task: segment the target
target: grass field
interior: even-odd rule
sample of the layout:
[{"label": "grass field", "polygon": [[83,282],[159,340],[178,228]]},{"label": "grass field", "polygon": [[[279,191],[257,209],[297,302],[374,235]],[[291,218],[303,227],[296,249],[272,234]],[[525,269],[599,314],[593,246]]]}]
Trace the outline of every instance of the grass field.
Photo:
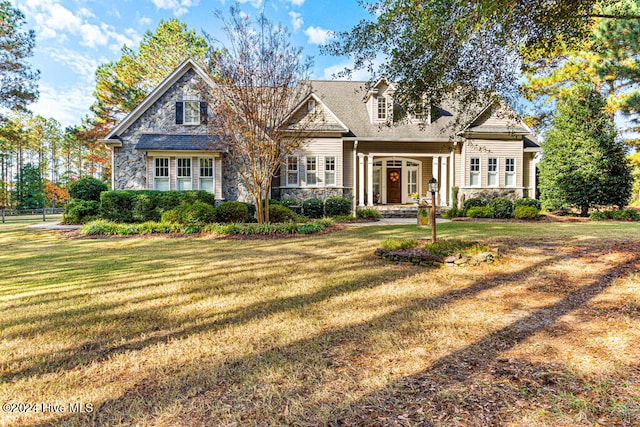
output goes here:
[{"label": "grass field", "polygon": [[439,238],[475,239],[501,248],[504,255],[497,263],[478,267],[429,269],[391,264],[371,256],[381,240],[392,237],[411,238],[428,237],[429,231],[410,226],[350,228],[325,235],[284,240],[218,240],[205,237],[179,238],[70,239],[51,231],[25,229],[26,221],[0,225],[0,403],[14,403],[0,411],[0,426],[93,425],[330,425],[555,426],[640,426],[640,225],[625,223],[450,223],[439,226]]}]

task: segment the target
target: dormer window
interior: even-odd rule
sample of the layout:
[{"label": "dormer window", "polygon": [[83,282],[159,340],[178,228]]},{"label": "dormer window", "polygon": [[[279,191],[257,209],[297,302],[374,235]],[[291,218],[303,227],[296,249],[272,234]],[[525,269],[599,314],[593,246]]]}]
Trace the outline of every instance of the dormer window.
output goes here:
[{"label": "dormer window", "polygon": [[379,96],[376,98],[377,102],[377,116],[376,116],[378,120],[386,120],[387,118],[387,100],[385,96]]}]

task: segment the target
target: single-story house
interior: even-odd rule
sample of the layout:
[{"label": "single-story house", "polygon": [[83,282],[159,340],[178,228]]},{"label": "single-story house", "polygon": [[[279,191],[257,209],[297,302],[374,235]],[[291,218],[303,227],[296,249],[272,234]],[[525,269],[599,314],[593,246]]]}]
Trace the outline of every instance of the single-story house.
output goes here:
[{"label": "single-story house", "polygon": [[[529,128],[519,119],[494,103],[487,105],[468,121],[457,127],[456,112],[450,107],[427,108],[392,125],[386,125],[397,107],[393,103],[394,85],[382,79],[373,85],[352,81],[308,81],[309,93],[290,117],[313,113],[318,119],[318,127],[311,127],[308,142],[281,166],[280,173],[274,180],[272,197],[304,200],[313,197],[325,198],[335,196],[354,198],[358,206],[410,203],[415,195],[426,195],[429,178],[435,177],[438,181],[437,205],[452,206],[452,186],[458,186],[460,199],[478,196],[535,197],[535,156],[541,149]],[[101,141],[110,148],[112,157],[112,189],[200,189],[213,192],[218,200],[250,201],[225,153],[225,147],[207,129],[209,109],[200,91],[213,83],[202,69],[190,59],[182,64],[153,91]]]}]

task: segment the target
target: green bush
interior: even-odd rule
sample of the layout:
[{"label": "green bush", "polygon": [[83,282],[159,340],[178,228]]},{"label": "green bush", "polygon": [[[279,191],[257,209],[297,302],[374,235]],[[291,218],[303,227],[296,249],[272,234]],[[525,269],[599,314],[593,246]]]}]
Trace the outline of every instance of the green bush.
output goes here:
[{"label": "green bush", "polygon": [[533,206],[520,205],[515,207],[514,216],[515,219],[519,219],[530,220],[538,219],[540,210]]},{"label": "green bush", "polygon": [[134,222],[133,209],[133,205],[136,195],[136,191],[130,190],[116,190],[114,191],[108,191],[101,193],[100,197],[101,203],[101,217],[106,220],[123,223],[127,223]]},{"label": "green bush", "polygon": [[633,210],[614,210],[608,211],[594,212],[590,214],[590,219],[595,220],[607,220],[630,221],[640,221],[640,212]]},{"label": "green bush", "polygon": [[511,218],[514,213],[514,204],[509,200],[505,198],[496,198],[491,201],[489,205],[492,211],[495,218]]},{"label": "green bush", "polygon": [[196,202],[192,204],[185,203],[180,205],[169,211],[163,213],[162,218],[162,222],[173,222],[185,225],[200,225],[216,222],[216,208],[206,203],[200,202]]},{"label": "green bush", "polygon": [[217,222],[224,223],[245,223],[248,218],[248,208],[244,203],[235,201],[228,201],[222,203],[216,208],[216,212],[215,217]]},{"label": "green bush", "polygon": [[303,209],[304,215],[310,218],[315,219],[322,218],[324,214],[324,206],[322,200],[316,198],[312,198],[303,202]]},{"label": "green bush", "polygon": [[466,212],[466,216],[472,218],[493,218],[493,212],[489,206],[474,206],[469,208]]},{"label": "green bush", "polygon": [[133,219],[136,222],[156,221],[160,220],[161,214],[161,209],[157,207],[159,196],[145,192],[136,195],[132,201]]},{"label": "green bush", "polygon": [[386,250],[389,251],[399,250],[410,249],[417,247],[418,243],[416,239],[405,239],[389,238],[391,239],[386,239],[381,242],[381,247]]},{"label": "green bush", "polygon": [[452,218],[456,218],[464,215],[461,214],[464,213],[457,208],[455,207],[452,208],[442,214],[442,217],[445,218],[451,219]]},{"label": "green bush", "polygon": [[535,207],[538,211],[539,209],[540,211],[541,207],[540,201],[539,201],[535,199],[525,198],[520,198],[522,199],[517,199],[515,202],[515,206],[524,206]]},{"label": "green bush", "polygon": [[379,220],[380,218],[380,213],[378,210],[371,208],[360,208],[356,209],[356,218],[360,219],[373,220]]},{"label": "green bush", "polygon": [[68,185],[68,191],[71,199],[100,202],[100,193],[108,190],[108,186],[104,182],[92,177],[83,177],[75,181],[71,181]]},{"label": "green bush", "polygon": [[343,215],[350,215],[352,208],[352,203],[350,200],[343,197],[334,197],[328,198],[325,202],[325,214],[330,217],[333,217]]},{"label": "green bush", "polygon": [[274,223],[280,223],[289,222],[293,221],[296,215],[294,211],[282,205],[274,205],[269,207],[269,222]]},{"label": "green bush", "polygon": [[86,222],[94,220],[99,215],[100,209],[100,203],[92,200],[88,200],[74,199],[65,206],[65,210],[61,221],[66,224],[82,224]]},{"label": "green bush", "polygon": [[467,211],[471,208],[474,207],[481,207],[488,206],[489,203],[486,199],[477,197],[479,198],[471,198],[464,201],[463,206],[463,216],[465,216]]},{"label": "green bush", "polygon": [[249,203],[243,202],[247,208],[248,213],[247,214],[247,222],[255,222],[256,218],[256,205]]}]

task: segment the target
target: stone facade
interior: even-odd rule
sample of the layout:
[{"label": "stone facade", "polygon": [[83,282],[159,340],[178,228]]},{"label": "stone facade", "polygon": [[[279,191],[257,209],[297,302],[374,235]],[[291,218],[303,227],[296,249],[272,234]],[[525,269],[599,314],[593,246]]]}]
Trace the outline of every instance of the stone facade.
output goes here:
[{"label": "stone facade", "polygon": [[278,189],[275,189],[272,193],[275,198],[285,200],[292,199],[290,200],[304,201],[313,198],[317,198],[324,201],[329,198],[336,197],[341,197],[350,198],[350,190],[341,188],[331,187],[307,188],[292,188],[282,187]]},{"label": "stone facade", "polygon": [[222,163],[222,197],[227,201],[238,201],[250,203],[254,203],[254,198],[247,189],[237,171],[231,162],[229,157],[223,154]]}]

